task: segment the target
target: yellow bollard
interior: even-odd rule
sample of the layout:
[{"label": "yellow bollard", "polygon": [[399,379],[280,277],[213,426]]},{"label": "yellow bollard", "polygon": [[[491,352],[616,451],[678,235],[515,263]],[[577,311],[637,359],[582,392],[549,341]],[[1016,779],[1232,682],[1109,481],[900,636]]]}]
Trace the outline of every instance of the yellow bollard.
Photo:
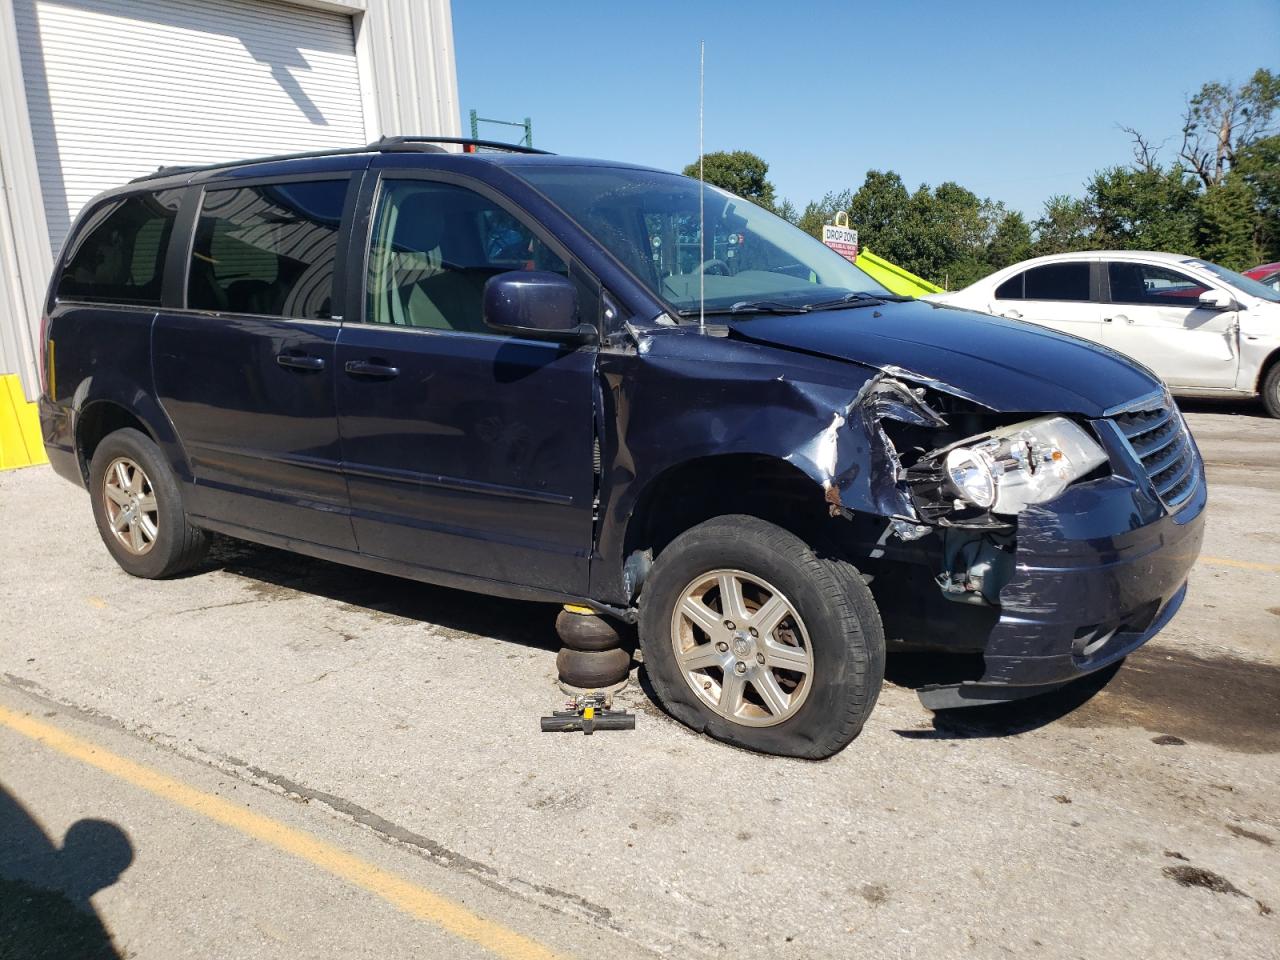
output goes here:
[{"label": "yellow bollard", "polygon": [[12,469],[48,462],[41,435],[37,405],[26,401],[20,379],[16,374],[0,375],[0,469]]}]

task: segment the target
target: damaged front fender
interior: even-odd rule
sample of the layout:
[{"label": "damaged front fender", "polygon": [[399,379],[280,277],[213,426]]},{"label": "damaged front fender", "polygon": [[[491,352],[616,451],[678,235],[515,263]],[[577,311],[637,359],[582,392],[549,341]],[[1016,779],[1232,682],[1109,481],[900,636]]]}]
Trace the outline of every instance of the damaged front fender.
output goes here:
[{"label": "damaged front fender", "polygon": [[695,328],[679,327],[646,333],[636,349],[600,352],[599,441],[606,454],[599,477],[599,516],[592,568],[592,595],[619,603],[631,600],[622,573],[628,524],[647,487],[668,470],[702,459],[742,453],[775,458],[794,466],[815,483],[815,492],[833,516],[861,514],[896,521],[907,536],[918,535],[919,519],[902,472],[901,457],[884,425],[892,422],[931,430],[947,426],[946,416],[929,402],[929,388],[910,382],[908,371],[887,371],[728,338],[700,336]]},{"label": "damaged front fender", "polygon": [[[924,400],[924,388],[911,386],[898,377],[882,371],[869,378],[850,400],[830,412],[830,422],[819,433],[785,457],[819,480],[833,517],[848,509],[911,521],[919,520],[902,475],[901,458],[883,424],[890,419],[919,427],[938,428],[946,426],[946,420]],[[805,385],[796,385],[803,393]]]}]

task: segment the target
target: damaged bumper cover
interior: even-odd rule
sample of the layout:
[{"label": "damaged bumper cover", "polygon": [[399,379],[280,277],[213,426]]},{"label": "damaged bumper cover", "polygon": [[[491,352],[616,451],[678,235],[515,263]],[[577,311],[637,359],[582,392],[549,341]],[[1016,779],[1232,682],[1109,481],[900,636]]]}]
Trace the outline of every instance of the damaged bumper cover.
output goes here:
[{"label": "damaged bumper cover", "polygon": [[1176,613],[1185,595],[1187,578],[1201,547],[1207,490],[1198,456],[1196,493],[1171,516],[1148,492],[1123,477],[1111,476],[1075,486],[1047,506],[1028,508],[1019,515],[1014,576],[1000,591],[1000,616],[984,650],[985,672],[979,680],[923,687],[917,692],[924,707],[935,710],[1003,702],[1048,692],[1121,660],[1160,631]]}]

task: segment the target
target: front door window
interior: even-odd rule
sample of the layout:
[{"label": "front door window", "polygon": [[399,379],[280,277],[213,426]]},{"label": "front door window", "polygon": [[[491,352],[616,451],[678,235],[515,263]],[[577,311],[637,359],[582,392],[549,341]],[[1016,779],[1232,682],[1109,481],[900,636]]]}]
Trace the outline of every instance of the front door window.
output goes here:
[{"label": "front door window", "polygon": [[373,227],[368,269],[366,321],[377,324],[497,335],[483,324],[482,299],[485,282],[494,275],[513,270],[542,270],[568,275],[568,265],[518,220],[494,202],[471,190],[446,183],[414,181],[388,181],[381,189]]},{"label": "front door window", "polygon": [[1165,267],[1149,264],[1118,262],[1110,262],[1108,268],[1112,304],[1134,304],[1180,308],[1196,308],[1198,296],[1208,289],[1207,285],[1185,274]]}]

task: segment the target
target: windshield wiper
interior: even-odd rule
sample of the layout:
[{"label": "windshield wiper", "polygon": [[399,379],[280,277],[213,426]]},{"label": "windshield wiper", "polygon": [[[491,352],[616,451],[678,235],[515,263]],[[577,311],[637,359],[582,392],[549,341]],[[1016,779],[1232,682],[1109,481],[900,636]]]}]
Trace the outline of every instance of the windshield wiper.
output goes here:
[{"label": "windshield wiper", "polygon": [[[783,315],[800,314],[822,310],[871,306],[890,302],[904,302],[914,298],[890,294],[874,294],[861,291],[854,291],[832,300],[809,303],[788,303],[771,300],[743,300],[726,307],[718,307],[705,310],[705,315],[740,315],[773,314]],[[697,316],[700,311],[696,308],[689,308],[676,311],[681,318]]]},{"label": "windshield wiper", "polygon": [[809,311],[843,308],[854,308],[864,306],[871,306],[888,302],[904,302],[914,298],[890,294],[876,294],[860,291],[855,291],[833,300],[812,303],[804,305]]},{"label": "windshield wiper", "polygon": [[[717,315],[774,314],[787,314],[806,313],[812,308],[808,305],[800,304],[789,304],[776,301],[749,301],[743,300],[726,307],[721,307],[704,310],[707,316]],[[682,317],[697,316],[700,312],[698,308],[689,308],[678,311],[678,315]]]}]

